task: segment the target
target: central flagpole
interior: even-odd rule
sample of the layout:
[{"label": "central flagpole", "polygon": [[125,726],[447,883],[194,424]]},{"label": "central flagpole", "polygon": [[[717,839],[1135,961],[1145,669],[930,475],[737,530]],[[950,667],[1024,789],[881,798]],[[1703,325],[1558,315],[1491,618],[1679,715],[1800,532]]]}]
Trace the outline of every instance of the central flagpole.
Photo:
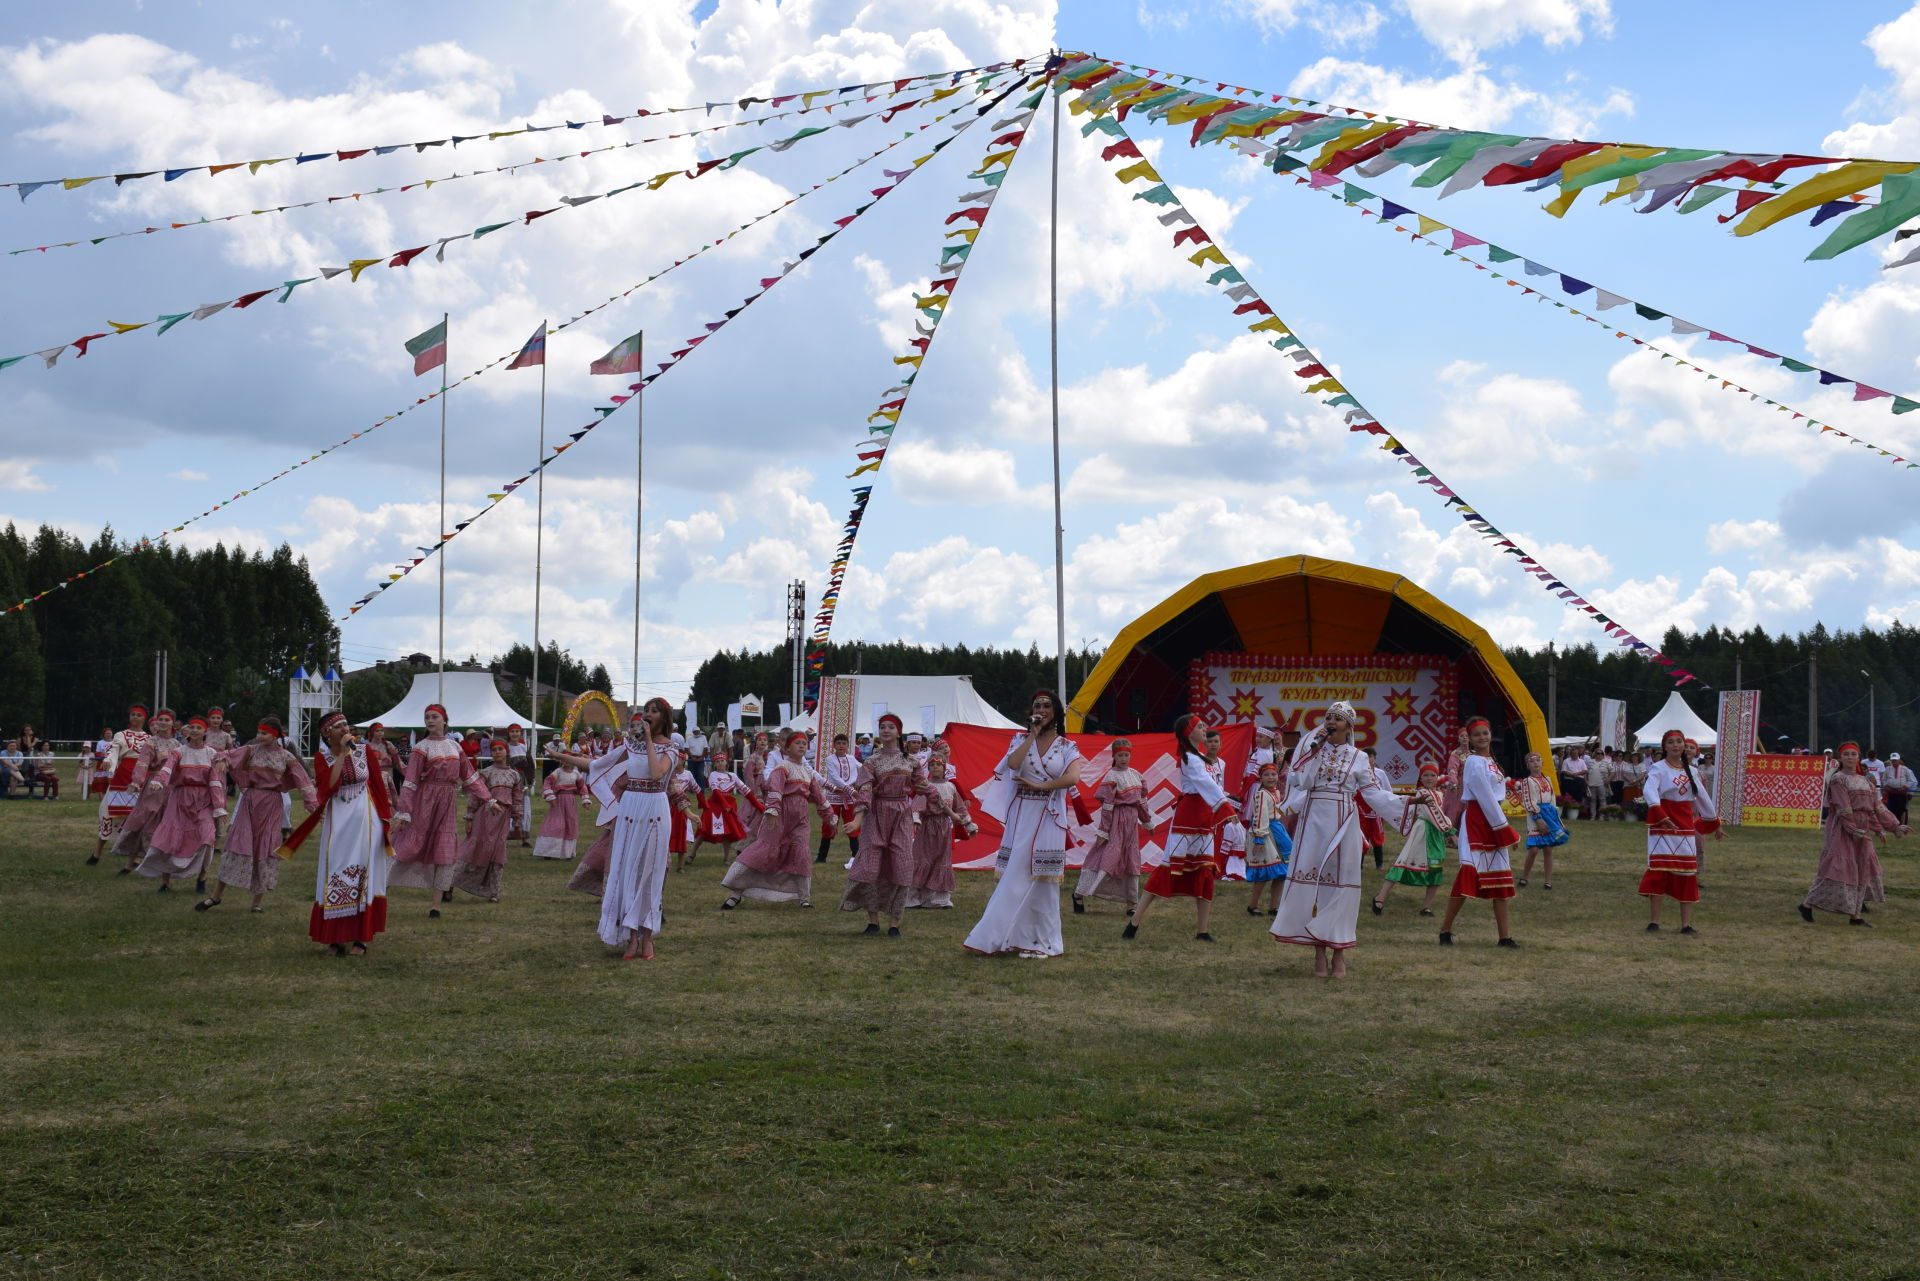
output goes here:
[{"label": "central flagpole", "polygon": [[[534,767],[536,786],[540,780],[539,672],[540,668],[540,623],[544,513],[544,466],[538,466],[545,458],[544,434],[547,378],[544,348],[542,352],[538,439],[536,458],[536,547],[533,616],[533,648],[531,694],[531,717],[529,753]],[[543,349],[547,322],[543,320],[541,327]]]},{"label": "central flagpole", "polygon": [[[1064,596],[1063,524],[1060,461],[1059,370],[1058,339],[1058,205],[1060,138],[1060,94],[1052,93],[1052,153],[1050,205],[1050,263],[1049,274],[1051,418],[1052,470],[1054,517],[1054,552],[1056,587],[1056,697],[1065,700],[1071,697],[1066,687]],[[1047,89],[1056,89],[1050,76]]]},{"label": "central flagpole", "polygon": [[[445,643],[445,579],[447,534],[445,515],[446,447],[448,384],[448,356],[443,346],[440,416],[439,467],[439,496],[438,597],[438,664],[437,701],[444,707]],[[447,333],[449,318],[448,313],[443,313],[443,334]]]},{"label": "central flagpole", "polygon": [[644,372],[644,330],[636,335],[638,342],[638,372],[641,376],[635,391],[636,415],[636,515],[632,684],[629,717],[639,704],[639,667],[641,612],[641,557],[643,530],[644,412],[645,377]]}]

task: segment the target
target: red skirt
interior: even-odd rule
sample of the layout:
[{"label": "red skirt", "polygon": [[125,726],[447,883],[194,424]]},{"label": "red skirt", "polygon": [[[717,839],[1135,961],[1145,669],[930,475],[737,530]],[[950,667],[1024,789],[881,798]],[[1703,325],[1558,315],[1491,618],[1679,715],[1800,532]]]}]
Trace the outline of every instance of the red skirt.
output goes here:
[{"label": "red skirt", "polygon": [[672,811],[668,852],[673,853],[684,853],[688,850],[690,821],[684,810],[676,805]]},{"label": "red skirt", "polygon": [[1514,877],[1510,868],[1484,873],[1469,865],[1463,864],[1459,868],[1449,896],[1459,898],[1494,899],[1508,899],[1516,896]]},{"label": "red skirt", "polygon": [[1211,807],[1198,794],[1182,795],[1170,820],[1166,845],[1168,862],[1150,869],[1143,888],[1146,893],[1165,898],[1188,897],[1210,901],[1214,895],[1214,881],[1225,869],[1226,855],[1220,844],[1219,827],[1232,813],[1231,805]]},{"label": "red skirt", "polygon": [[1503,820],[1499,827],[1491,827],[1487,822],[1478,804],[1464,806],[1465,832],[1470,848],[1477,851],[1489,851],[1507,848],[1517,844],[1520,838],[1513,828]]},{"label": "red skirt", "polygon": [[700,837],[703,841],[734,842],[745,840],[748,834],[739,814],[736,801],[731,793],[716,791],[707,794],[701,804]]},{"label": "red skirt", "polygon": [[366,910],[350,916],[331,918],[324,917],[320,903],[314,903],[310,916],[309,935],[314,942],[325,944],[349,944],[369,941],[385,929],[388,902],[384,896],[376,896]]}]

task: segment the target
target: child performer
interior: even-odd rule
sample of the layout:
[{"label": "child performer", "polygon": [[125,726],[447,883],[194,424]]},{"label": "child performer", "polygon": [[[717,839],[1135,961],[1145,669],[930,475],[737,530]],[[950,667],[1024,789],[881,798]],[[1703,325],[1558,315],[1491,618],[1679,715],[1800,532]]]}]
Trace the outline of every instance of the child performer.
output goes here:
[{"label": "child performer", "polygon": [[144,876],[161,878],[160,892],[168,892],[172,876],[202,878],[216,837],[216,814],[225,808],[224,757],[206,744],[207,722],[196,716],[187,722],[184,743],[170,752],[158,772],[146,784],[150,792],[164,797],[164,807],[138,870]]},{"label": "child performer", "polygon": [[405,777],[392,818],[394,865],[388,884],[426,888],[430,893],[430,919],[440,918],[439,903],[449,901],[458,859],[457,805],[459,789],[465,788],[475,800],[498,807],[462,746],[448,737],[445,708],[431,703],[423,713],[427,737],[415,745],[406,763]]},{"label": "child performer", "polygon": [[1560,818],[1552,782],[1545,776],[1542,757],[1539,753],[1529,753],[1526,758],[1529,774],[1518,783],[1518,795],[1530,821],[1530,832],[1526,839],[1527,851],[1518,885],[1526,887],[1537,853],[1542,857],[1545,877],[1543,889],[1552,890],[1554,848],[1567,843],[1569,835]]},{"label": "child performer", "polygon": [[451,887],[491,902],[499,902],[512,825],[520,811],[523,780],[519,770],[509,763],[509,740],[499,736],[491,742],[491,765],[477,773],[485,788],[486,800],[477,794],[468,798],[468,834],[457,850],[457,869]]},{"label": "child performer", "polygon": [[1280,767],[1270,761],[1260,769],[1256,787],[1249,797],[1246,808],[1248,839],[1246,859],[1246,877],[1252,887],[1248,910],[1249,915],[1260,915],[1263,894],[1270,894],[1271,912],[1277,914],[1287,875],[1293,846],[1290,835],[1282,822],[1282,809],[1285,797],[1280,785]]},{"label": "child performer", "polygon": [[1073,909],[1076,914],[1085,913],[1084,899],[1094,897],[1120,903],[1131,913],[1138,902],[1141,871],[1141,833],[1152,828],[1151,813],[1142,776],[1131,767],[1132,742],[1122,737],[1111,745],[1111,765],[1095,792],[1100,808],[1093,842],[1084,856],[1082,871],[1073,896]]},{"label": "child performer", "polygon": [[803,907],[811,907],[812,864],[807,846],[813,809],[824,811],[829,804],[817,772],[805,763],[808,741],[804,730],[787,733],[780,756],[774,759],[765,772],[765,796],[769,807],[756,833],[728,868],[721,883],[733,893],[721,904],[722,910],[734,910],[745,897],[766,902],[797,902]]},{"label": "child performer", "polygon": [[148,710],[144,705],[135,704],[128,709],[128,727],[113,735],[98,771],[104,777],[99,808],[96,849],[86,861],[90,865],[97,864],[108,843],[117,841],[120,830],[139,799],[139,790],[133,786],[132,779],[141,751],[149,736],[147,729]]},{"label": "child performer", "polygon": [[1864,918],[1869,903],[1884,901],[1882,869],[1874,844],[1875,833],[1892,832],[1897,838],[1910,834],[1911,829],[1882,803],[1880,790],[1861,768],[1859,745],[1849,742],[1840,744],[1837,767],[1828,778],[1824,792],[1826,830],[1815,879],[1798,909],[1801,919],[1812,923],[1814,909],[1848,916],[1849,926],[1872,927]]},{"label": "child performer", "polygon": [[152,833],[160,818],[165,806],[164,787],[155,788],[150,783],[161,770],[171,752],[182,743],[174,736],[175,716],[171,710],[163,708],[153,714],[149,722],[150,733],[140,749],[130,782],[131,788],[138,798],[125,818],[114,847],[115,854],[124,856],[126,862],[119,875],[129,875],[145,858]]},{"label": "child performer", "polygon": [[1167,862],[1153,868],[1146,881],[1143,896],[1123,931],[1123,939],[1133,939],[1153,904],[1161,898],[1188,897],[1196,900],[1196,940],[1212,942],[1209,926],[1215,880],[1221,869],[1217,831],[1232,815],[1232,805],[1209,769],[1205,755],[1206,726],[1191,712],[1176,721],[1175,736],[1179,754],[1182,794],[1171,818],[1166,846]]},{"label": "child performer", "polygon": [[676,747],[674,768],[669,789],[671,816],[669,851],[673,858],[672,870],[679,873],[693,857],[689,852],[690,833],[698,822],[702,811],[702,794],[698,780],[688,767],[688,759],[684,750]]},{"label": "child performer", "polygon": [[[1357,816],[1364,844],[1371,853],[1376,870],[1384,864],[1385,827],[1382,820],[1362,798],[1357,798]],[[1377,756],[1374,747],[1362,748],[1369,769],[1377,782],[1388,791],[1392,790],[1391,781],[1377,765]]]},{"label": "child performer", "polygon": [[915,876],[907,900],[907,908],[951,909],[955,882],[952,863],[955,825],[970,837],[976,832],[964,793],[947,776],[947,758],[936,749],[928,760],[929,792],[915,800],[919,818],[914,837]]},{"label": "child performer", "polygon": [[[826,758],[821,771],[823,787],[831,803],[831,810],[823,816],[822,832],[816,853],[815,863],[825,863],[834,835],[847,829],[852,822],[855,810],[855,790],[860,764],[852,752],[848,736],[843,733],[834,737],[832,754]],[[857,857],[859,842],[858,836],[848,835],[851,856]]]},{"label": "child performer", "polygon": [[543,795],[548,805],[533,850],[533,857],[570,860],[576,856],[580,800],[585,791],[585,776],[583,770],[565,759],[545,777]]},{"label": "child performer", "polygon": [[1462,818],[1459,841],[1460,867],[1452,887],[1438,942],[1451,946],[1453,924],[1467,897],[1491,900],[1501,947],[1518,947],[1510,935],[1509,902],[1515,893],[1509,851],[1519,840],[1500,807],[1505,793],[1505,777],[1491,758],[1491,727],[1485,719],[1476,718],[1467,725],[1468,755],[1461,768]]},{"label": "child performer", "polygon": [[863,835],[862,849],[848,873],[841,911],[865,911],[868,922],[862,934],[879,935],[881,916],[888,918],[887,936],[900,937],[899,927],[914,870],[912,802],[926,787],[925,771],[900,748],[901,719],[889,711],[877,720],[878,744],[862,767],[856,790],[857,804],[849,835]]},{"label": "child performer", "polygon": [[1640,881],[1639,893],[1648,899],[1651,919],[1646,932],[1659,932],[1663,896],[1673,898],[1680,904],[1681,934],[1697,935],[1692,923],[1693,906],[1698,900],[1696,833],[1723,838],[1713,801],[1684,759],[1685,734],[1671,729],[1661,736],[1663,759],[1648,764],[1642,793],[1647,805],[1647,870]]},{"label": "child performer", "polygon": [[282,795],[298,790],[309,813],[317,812],[319,804],[316,788],[298,758],[283,746],[283,727],[277,717],[267,716],[257,724],[257,737],[249,744],[234,748],[226,754],[230,775],[239,794],[229,826],[227,847],[221,856],[214,895],[196,904],[196,910],[205,911],[220,904],[227,888],[251,890],[253,912],[262,912],[264,895],[276,889],[279,860],[277,850],[283,839]]},{"label": "child performer", "polygon": [[1401,828],[1406,838],[1394,865],[1387,870],[1382,888],[1372,902],[1373,914],[1380,915],[1394,883],[1425,888],[1426,892],[1419,914],[1430,918],[1444,875],[1447,837],[1454,832],[1440,801],[1442,780],[1441,768],[1435,761],[1421,764],[1416,791],[1421,795],[1407,810]]},{"label": "child performer", "polygon": [[[712,841],[721,845],[723,857],[731,864],[735,842],[748,839],[749,834],[739,810],[739,799],[748,794],[745,779],[728,770],[729,758],[726,750],[716,749],[712,754],[712,766],[708,772],[706,792],[701,800],[698,827],[692,849],[694,855],[705,842]],[[756,802],[754,812],[759,813],[765,802]]]},{"label": "child performer", "polygon": [[391,810],[382,761],[353,737],[346,716],[335,709],[323,716],[318,728],[326,750],[315,754],[314,769],[320,804],[279,851],[289,858],[318,826],[321,835],[316,860],[315,902],[310,915],[309,933],[311,940],[328,946],[334,955],[365,955],[374,936],[385,929],[387,875],[393,860],[386,844]]}]

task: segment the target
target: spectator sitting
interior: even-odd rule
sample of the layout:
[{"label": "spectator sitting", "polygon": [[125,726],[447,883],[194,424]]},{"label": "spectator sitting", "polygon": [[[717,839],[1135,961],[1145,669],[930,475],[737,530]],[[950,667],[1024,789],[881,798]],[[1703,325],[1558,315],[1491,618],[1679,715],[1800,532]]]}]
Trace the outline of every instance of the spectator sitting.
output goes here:
[{"label": "spectator sitting", "polygon": [[24,771],[24,759],[17,740],[7,740],[4,750],[0,750],[0,799],[10,799],[14,786],[25,786],[27,781]]},{"label": "spectator sitting", "polygon": [[42,799],[57,800],[59,795],[60,781],[57,773],[55,759],[50,745],[43,740],[39,742],[32,759],[31,769],[37,777],[36,781],[42,786]]}]

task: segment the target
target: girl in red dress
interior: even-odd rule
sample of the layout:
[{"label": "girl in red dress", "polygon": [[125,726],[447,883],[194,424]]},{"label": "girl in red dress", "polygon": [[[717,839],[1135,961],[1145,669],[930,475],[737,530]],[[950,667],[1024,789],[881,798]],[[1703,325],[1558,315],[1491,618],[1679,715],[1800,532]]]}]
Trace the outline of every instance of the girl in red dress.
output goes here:
[{"label": "girl in red dress", "polygon": [[1152,869],[1140,900],[1121,936],[1132,940],[1156,899],[1187,897],[1196,900],[1196,940],[1213,942],[1209,929],[1215,878],[1224,870],[1224,854],[1220,852],[1217,832],[1235,814],[1233,805],[1209,769],[1205,755],[1206,727],[1195,714],[1184,715],[1175,724],[1175,736],[1179,754],[1182,795],[1171,817],[1166,850],[1167,862]]}]

